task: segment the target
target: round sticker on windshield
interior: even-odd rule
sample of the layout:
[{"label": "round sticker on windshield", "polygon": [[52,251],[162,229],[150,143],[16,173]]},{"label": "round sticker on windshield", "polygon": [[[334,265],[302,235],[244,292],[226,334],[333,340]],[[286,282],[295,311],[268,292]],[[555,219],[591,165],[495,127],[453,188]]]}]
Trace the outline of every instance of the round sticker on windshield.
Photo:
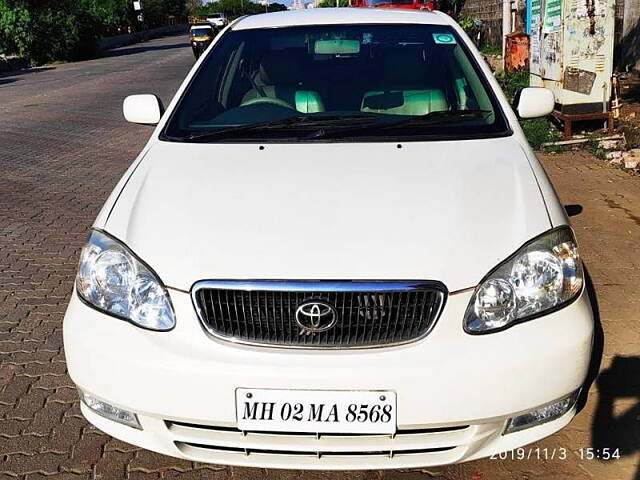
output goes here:
[{"label": "round sticker on windshield", "polygon": [[452,34],[444,33],[434,33],[433,36],[434,42],[437,44],[456,44],[456,40]]}]

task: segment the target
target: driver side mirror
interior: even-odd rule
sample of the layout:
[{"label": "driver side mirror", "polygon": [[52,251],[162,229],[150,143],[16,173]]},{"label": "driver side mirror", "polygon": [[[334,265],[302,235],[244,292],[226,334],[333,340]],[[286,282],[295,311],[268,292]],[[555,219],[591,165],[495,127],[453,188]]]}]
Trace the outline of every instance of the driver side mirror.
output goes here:
[{"label": "driver side mirror", "polygon": [[133,95],[126,97],[123,103],[123,113],[126,120],[132,123],[148,125],[157,125],[161,118],[164,112],[164,108],[161,100],[156,95],[150,94],[141,94],[139,95]]},{"label": "driver side mirror", "polygon": [[553,92],[547,88],[535,87],[525,87],[516,96],[514,103],[514,108],[520,118],[525,119],[541,117],[547,116],[553,112],[555,105],[555,100]]}]

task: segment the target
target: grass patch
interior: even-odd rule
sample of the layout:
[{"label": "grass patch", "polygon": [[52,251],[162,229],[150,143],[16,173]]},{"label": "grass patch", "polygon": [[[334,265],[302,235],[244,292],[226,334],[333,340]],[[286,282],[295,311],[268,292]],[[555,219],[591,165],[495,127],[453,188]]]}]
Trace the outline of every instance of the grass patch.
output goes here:
[{"label": "grass patch", "polygon": [[493,56],[502,55],[502,48],[499,46],[487,44],[486,44],[481,47],[480,52],[485,55],[489,55]]},{"label": "grass patch", "polygon": [[497,74],[496,77],[509,101],[513,101],[516,94],[520,89],[530,86],[530,76],[529,72],[525,70],[521,70],[521,71],[510,73],[503,71]]},{"label": "grass patch", "polygon": [[634,122],[626,120],[620,122],[619,127],[620,131],[624,134],[627,146],[630,149],[640,148],[640,125],[638,122]]},{"label": "grass patch", "polygon": [[[520,120],[520,124],[527,139],[532,148],[538,150],[542,148],[542,144],[558,141],[560,138],[560,134],[550,120],[546,118],[534,118],[536,119]],[[548,150],[553,151],[559,151],[558,147],[553,148],[549,147]]]},{"label": "grass patch", "polygon": [[587,147],[598,159],[605,160],[607,157],[607,152],[601,145],[601,141],[596,134],[592,134],[588,136]]},{"label": "grass patch", "polygon": [[[542,148],[542,144],[554,142],[560,140],[561,136],[554,124],[547,118],[536,118],[534,119],[520,120],[520,124],[529,143],[533,149],[538,150]],[[514,73],[501,72],[495,76],[508,99],[511,103],[519,90],[530,86],[530,74],[525,69]],[[560,147],[546,147],[547,151],[560,151]]]}]

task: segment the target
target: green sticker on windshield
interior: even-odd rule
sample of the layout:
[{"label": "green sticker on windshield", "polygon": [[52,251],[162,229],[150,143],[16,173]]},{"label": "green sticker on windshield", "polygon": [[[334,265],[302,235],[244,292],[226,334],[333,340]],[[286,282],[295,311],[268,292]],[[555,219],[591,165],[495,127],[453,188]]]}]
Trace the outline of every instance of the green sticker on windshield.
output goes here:
[{"label": "green sticker on windshield", "polygon": [[452,34],[444,33],[434,33],[433,36],[434,42],[437,44],[450,44],[455,45],[456,41],[453,35]]}]

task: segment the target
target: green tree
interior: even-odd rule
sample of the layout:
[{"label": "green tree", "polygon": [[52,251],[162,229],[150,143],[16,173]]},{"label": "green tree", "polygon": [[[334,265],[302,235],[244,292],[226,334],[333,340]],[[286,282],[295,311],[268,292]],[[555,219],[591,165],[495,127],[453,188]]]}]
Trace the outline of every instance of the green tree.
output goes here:
[{"label": "green tree", "polygon": [[0,0],[0,49],[6,53],[16,53],[26,57],[35,63],[39,64],[55,60],[74,60],[84,58],[95,54],[98,40],[102,32],[101,22],[92,9],[92,0],[38,0]]},{"label": "green tree", "polygon": [[285,11],[287,10],[287,6],[281,3],[274,2],[276,3],[273,3],[269,4],[268,9],[269,12]]},{"label": "green tree", "polygon": [[32,20],[32,16],[25,2],[19,2],[8,0],[0,0],[0,54],[21,54],[26,51],[33,40],[33,32],[31,28]]},{"label": "green tree", "polygon": [[166,25],[170,22],[184,21],[186,17],[186,5],[184,0],[143,0],[145,23],[140,26],[131,0],[0,0],[0,53],[21,55],[29,59],[32,63],[40,64],[56,60],[75,60],[89,58],[97,54],[99,40],[102,36],[123,33],[130,28],[134,30],[145,27],[154,27]]},{"label": "green tree", "polygon": [[135,14],[132,1],[128,0],[95,0],[91,8],[97,17],[101,19],[104,35],[115,35],[123,33],[136,24]]},{"label": "green tree", "polygon": [[[336,7],[336,1],[334,0],[323,0],[319,5],[320,8],[331,8]],[[338,0],[338,6],[341,7],[348,7],[349,5],[349,0]]]},{"label": "green tree", "polygon": [[260,13],[282,11],[287,9],[286,5],[279,3],[271,3],[266,7],[250,0],[219,0],[219,1],[199,6],[196,10],[196,17],[203,18],[212,13],[223,12],[227,17],[232,19],[243,15],[260,14]]}]

